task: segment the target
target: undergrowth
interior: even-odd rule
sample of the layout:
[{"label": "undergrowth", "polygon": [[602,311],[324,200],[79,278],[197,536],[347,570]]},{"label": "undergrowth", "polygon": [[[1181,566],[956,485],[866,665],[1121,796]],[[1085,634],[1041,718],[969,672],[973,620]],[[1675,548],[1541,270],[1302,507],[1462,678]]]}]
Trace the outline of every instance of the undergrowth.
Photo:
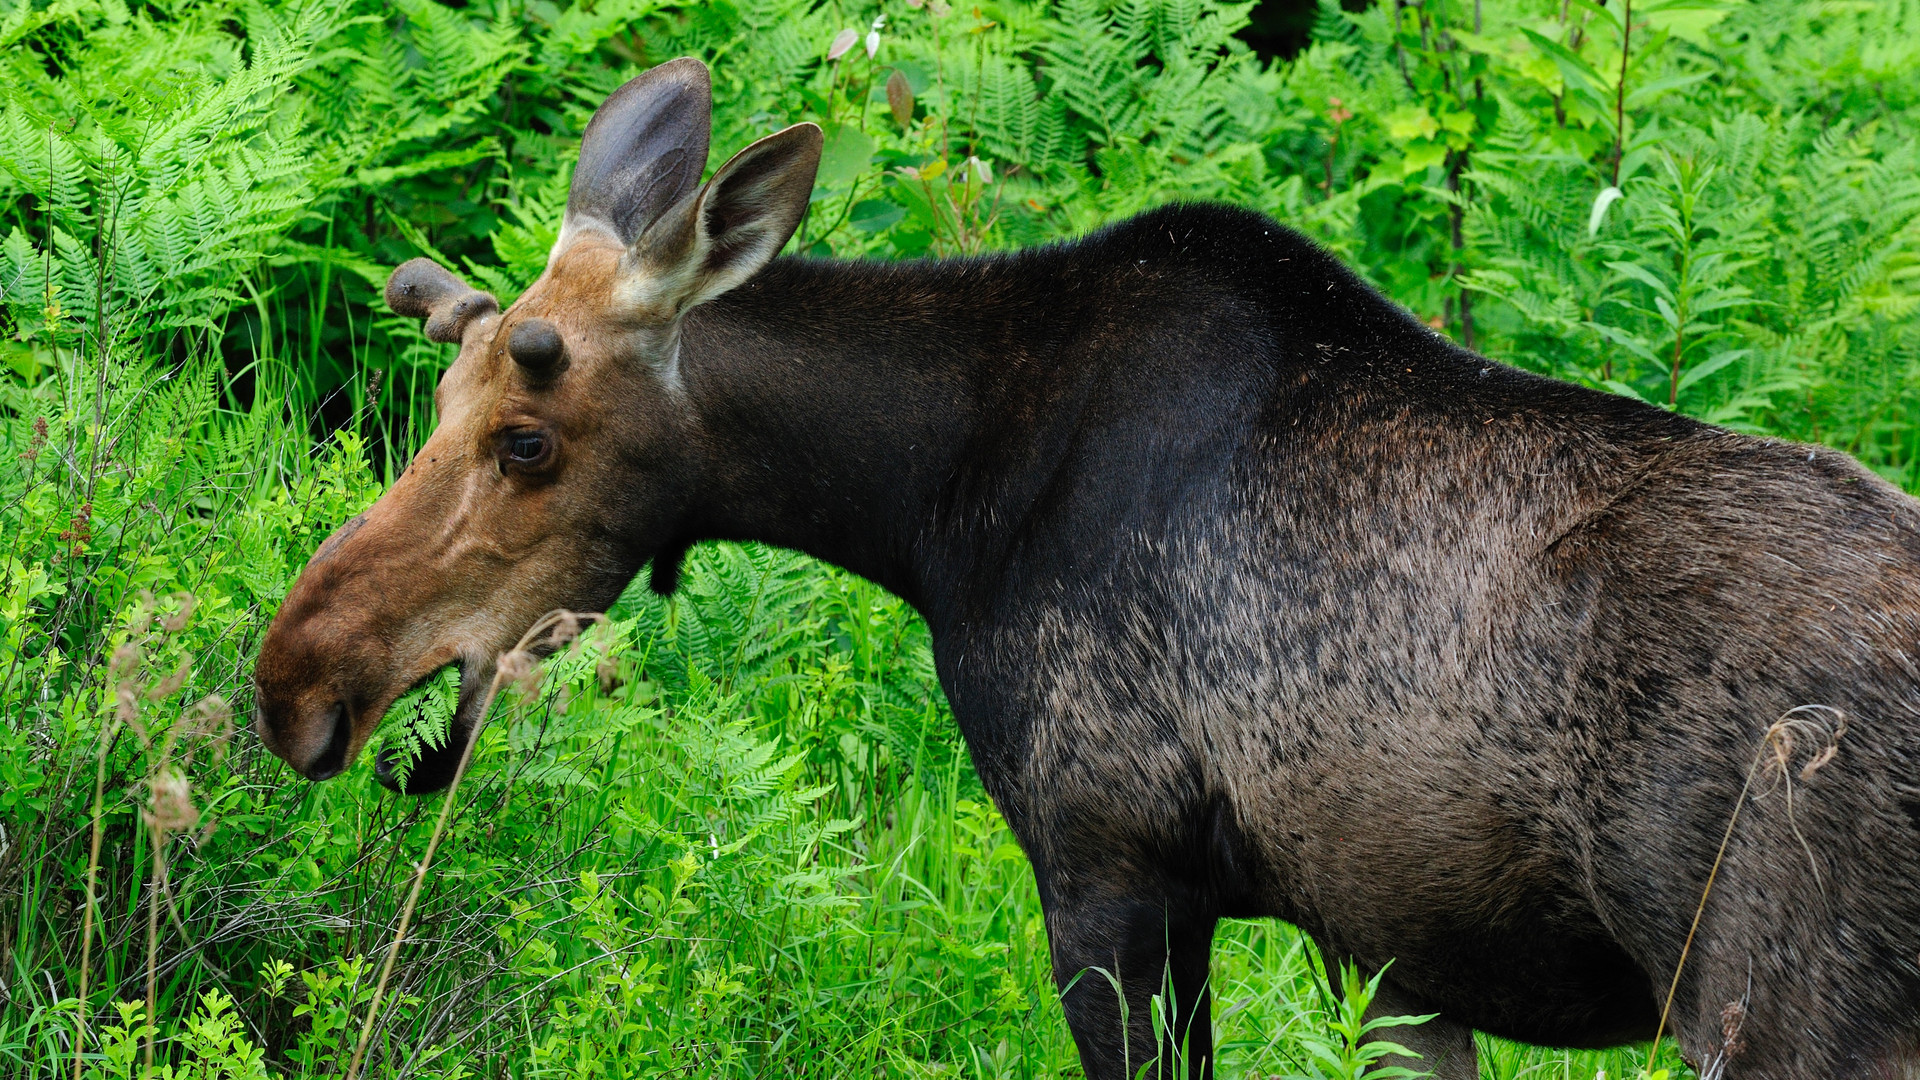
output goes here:
[{"label": "undergrowth", "polygon": [[[268,617],[319,540],[375,497],[433,425],[431,390],[448,355],[377,300],[389,268],[426,253],[509,300],[540,271],[564,202],[570,157],[593,106],[645,65],[693,54],[714,67],[716,156],[803,117],[828,130],[820,182],[795,249],[836,258],[951,255],[1051,241],[1174,199],[1221,199],[1261,209],[1309,233],[1434,326],[1502,360],[1727,424],[1841,447],[1908,488],[1919,486],[1920,280],[1920,0],[1637,0],[1629,34],[1615,5],[1569,0],[1431,0],[1320,8],[1311,46],[1289,61],[1262,61],[1236,39],[1252,5],[1196,0],[474,2],[0,0],[0,908],[0,1067],[17,1076],[319,1077],[343,1072],[438,802],[386,795],[363,762],[329,784],[307,785],[226,723],[249,712],[248,668]],[[697,549],[671,602],[637,591],[485,730],[372,1036],[368,1064],[376,1076],[1051,1077],[1078,1069],[1051,987],[1042,917],[1023,856],[973,776],[932,674],[924,629],[901,602],[865,582],[780,551],[720,544]],[[1239,922],[1222,930],[1213,977],[1224,1076],[1366,1076],[1369,1041],[1296,931]],[[1633,1076],[1644,1054],[1569,1054],[1483,1041],[1485,1070],[1505,1078]],[[454,686],[429,685],[381,738],[433,739]]]}]

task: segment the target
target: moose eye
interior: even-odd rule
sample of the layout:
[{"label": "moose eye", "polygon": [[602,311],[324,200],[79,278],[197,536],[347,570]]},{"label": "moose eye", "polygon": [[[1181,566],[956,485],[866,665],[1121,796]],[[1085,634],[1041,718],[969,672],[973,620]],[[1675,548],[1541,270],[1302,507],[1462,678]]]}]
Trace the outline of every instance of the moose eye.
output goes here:
[{"label": "moose eye", "polygon": [[512,431],[504,434],[502,438],[503,457],[507,463],[526,465],[539,463],[547,456],[549,444],[548,436],[538,431]]}]

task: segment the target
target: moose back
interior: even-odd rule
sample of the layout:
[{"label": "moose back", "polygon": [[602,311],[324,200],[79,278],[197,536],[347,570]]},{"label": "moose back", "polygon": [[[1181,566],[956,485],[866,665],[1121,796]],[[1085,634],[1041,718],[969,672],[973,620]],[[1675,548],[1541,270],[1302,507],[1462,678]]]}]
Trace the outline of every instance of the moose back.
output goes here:
[{"label": "moose back", "polygon": [[[440,425],[394,487],[317,551],[274,620],[257,664],[258,733],[268,747],[315,780],[341,772],[399,694],[454,663],[466,688],[448,748],[414,765],[411,791],[448,783],[498,654],[549,608],[603,608],[650,562],[653,587],[669,592],[686,547],[709,537],[785,544],[866,575],[912,602],[930,624],[940,677],[982,778],[1032,859],[1067,1016],[1090,1078],[1119,1080],[1154,1060],[1210,1075],[1208,946],[1218,918],[1271,915],[1300,925],[1331,958],[1386,972],[1376,1012],[1438,1016],[1392,1032],[1442,1078],[1476,1077],[1471,1029],[1552,1045],[1600,1046],[1652,1037],[1678,968],[1667,1028],[1703,1076],[1814,1079],[1916,1076],[1920,1041],[1920,516],[1915,503],[1839,452],[1732,434],[1640,403],[1530,376],[1471,353],[1422,326],[1305,240],[1258,214],[1208,205],[1159,209],[1075,242],[994,257],[888,265],[775,258],[806,210],[822,137],[805,124],[746,147],[701,184],[711,121],[706,68],[683,59],[656,67],[614,93],[587,128],[563,226],[545,274],[508,310],[422,259],[394,273],[388,302],[461,350],[437,390]],[[1156,1030],[1148,998],[1170,991],[1170,1023]]]}]

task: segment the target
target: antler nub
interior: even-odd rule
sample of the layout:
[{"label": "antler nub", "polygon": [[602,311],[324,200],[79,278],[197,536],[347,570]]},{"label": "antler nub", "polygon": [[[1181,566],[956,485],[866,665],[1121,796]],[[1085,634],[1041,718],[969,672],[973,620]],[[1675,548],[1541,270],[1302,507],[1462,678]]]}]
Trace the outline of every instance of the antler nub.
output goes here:
[{"label": "antler nub", "polygon": [[553,323],[544,318],[528,317],[519,321],[513,328],[508,339],[508,351],[514,361],[536,378],[550,377],[566,367],[566,354],[564,341]]},{"label": "antler nub", "polygon": [[473,289],[451,273],[429,259],[423,257],[411,260],[396,269],[389,279],[385,292],[387,303],[398,314],[426,319],[425,333],[430,340],[442,343],[458,343],[471,319],[498,310],[498,302],[492,295]]}]

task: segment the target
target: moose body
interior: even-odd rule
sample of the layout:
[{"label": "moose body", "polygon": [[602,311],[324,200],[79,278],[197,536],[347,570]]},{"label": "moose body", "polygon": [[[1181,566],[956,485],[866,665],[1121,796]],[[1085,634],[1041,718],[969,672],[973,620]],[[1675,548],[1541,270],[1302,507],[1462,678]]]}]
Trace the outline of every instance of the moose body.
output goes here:
[{"label": "moose body", "polygon": [[[399,270],[388,296],[464,347],[441,387],[443,424],[394,488],[318,553],[268,633],[258,673],[262,739],[310,776],[340,771],[399,692],[453,661],[475,676],[545,608],[605,606],[649,560],[654,588],[669,592],[686,546],[706,538],[757,540],[800,549],[869,577],[909,600],[928,620],[941,680],[981,777],[1033,861],[1066,1011],[1089,1078],[1131,1076],[1158,1054],[1210,1075],[1208,947],[1218,918],[1271,915],[1301,925],[1331,958],[1386,972],[1375,1011],[1439,1015],[1393,1032],[1446,1080],[1476,1076],[1471,1029],[1552,1045],[1601,1046],[1652,1037],[1677,968],[1669,1027],[1704,1077],[1814,1078],[1920,1076],[1920,505],[1835,451],[1733,434],[1638,403],[1521,373],[1456,346],[1408,316],[1310,243],[1258,214],[1212,206],[1168,207],[1070,244],[975,259],[885,265],[772,258],[804,207],[820,137],[792,128],[742,152],[697,193],[658,146],[705,149],[705,70],[677,60],[622,88],[589,129],[563,234],[545,276],[507,313],[430,267]],[[444,785],[476,718],[469,692],[450,749],[414,767],[413,789]],[[1149,996],[1171,989],[1175,1047],[1150,1025]]]}]

